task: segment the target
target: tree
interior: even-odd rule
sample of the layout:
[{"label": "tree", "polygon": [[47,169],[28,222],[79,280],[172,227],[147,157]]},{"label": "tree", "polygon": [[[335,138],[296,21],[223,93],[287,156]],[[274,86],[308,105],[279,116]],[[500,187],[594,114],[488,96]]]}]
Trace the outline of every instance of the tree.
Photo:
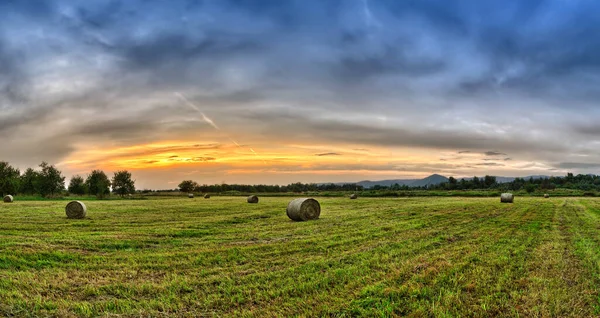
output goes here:
[{"label": "tree", "polygon": [[526,192],[530,194],[534,192],[536,190],[537,186],[535,184],[531,183],[527,183],[525,187]]},{"label": "tree", "polygon": [[448,189],[453,190],[457,188],[458,181],[453,177],[451,175],[448,180]]},{"label": "tree", "polygon": [[38,192],[39,180],[39,173],[31,168],[28,168],[25,172],[20,178],[20,187],[19,192],[23,194],[33,195]]},{"label": "tree", "polygon": [[82,195],[86,193],[86,188],[84,180],[81,176],[77,175],[76,175],[71,178],[68,188],[69,193],[78,195]]},{"label": "tree", "polygon": [[11,194],[15,194],[19,188],[20,171],[16,168],[10,166],[8,162],[4,162],[0,161],[0,196]]},{"label": "tree", "polygon": [[41,170],[38,175],[38,190],[41,196],[45,197],[49,195],[53,195],[62,192],[65,188],[65,177],[61,173],[54,165],[50,165],[46,162],[42,162],[39,166]]},{"label": "tree", "polygon": [[119,171],[115,172],[112,181],[113,192],[123,196],[127,194],[131,194],[135,193],[135,184],[134,186],[135,181],[131,179],[131,172],[125,171]]},{"label": "tree", "polygon": [[110,185],[111,185],[110,181],[104,172],[100,170],[93,170],[90,175],[86,178],[85,184],[89,192],[88,193],[92,195],[96,195],[100,199],[104,198],[106,195],[110,195]]},{"label": "tree", "polygon": [[481,185],[480,179],[476,176],[474,176],[472,180],[472,185],[473,183],[472,189],[480,189],[482,188]]},{"label": "tree", "polygon": [[199,186],[195,181],[189,180],[183,180],[178,186],[181,192],[191,192]]},{"label": "tree", "polygon": [[490,188],[496,184],[496,177],[494,176],[485,175],[483,183],[484,181],[485,188]]}]

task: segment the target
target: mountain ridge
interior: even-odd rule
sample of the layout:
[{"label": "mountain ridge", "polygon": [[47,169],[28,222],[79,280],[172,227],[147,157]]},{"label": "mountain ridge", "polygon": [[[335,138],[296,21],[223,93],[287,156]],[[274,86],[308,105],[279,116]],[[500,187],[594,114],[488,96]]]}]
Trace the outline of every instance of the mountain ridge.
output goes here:
[{"label": "mountain ridge", "polygon": [[[336,184],[355,184],[363,186],[365,188],[371,188],[375,186],[390,186],[397,184],[401,186],[405,185],[411,187],[420,187],[432,185],[437,185],[441,183],[448,182],[448,177],[438,174],[433,174],[421,179],[393,179],[377,180],[373,181],[369,180],[363,180],[355,183],[349,182],[333,183]],[[506,183],[514,181],[517,177],[512,177],[495,176],[498,183]],[[548,178],[551,176],[539,175],[531,175],[533,176],[518,177],[527,180],[531,178],[535,179]],[[463,179],[470,180],[474,177],[466,177],[464,178],[455,178],[459,180]],[[482,176],[477,178],[483,178]]]}]

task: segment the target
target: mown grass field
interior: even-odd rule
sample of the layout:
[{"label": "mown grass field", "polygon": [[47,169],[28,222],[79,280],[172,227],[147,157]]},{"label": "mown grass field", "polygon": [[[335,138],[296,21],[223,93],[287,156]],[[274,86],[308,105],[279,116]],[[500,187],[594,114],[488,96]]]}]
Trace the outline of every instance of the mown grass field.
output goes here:
[{"label": "mown grass field", "polygon": [[88,219],[67,220],[64,213],[65,201],[17,201],[11,204],[0,204],[0,316],[84,316],[203,317],[342,316],[488,317],[493,316],[587,317],[600,315],[600,198],[516,198],[515,204],[500,204],[498,198],[361,198],[354,200],[343,198],[319,198],[322,209],[321,219],[309,222],[292,222],[286,217],[285,208],[290,198],[261,197],[260,204],[247,204],[243,197],[214,197],[210,199],[162,198],[139,200],[87,201]]}]

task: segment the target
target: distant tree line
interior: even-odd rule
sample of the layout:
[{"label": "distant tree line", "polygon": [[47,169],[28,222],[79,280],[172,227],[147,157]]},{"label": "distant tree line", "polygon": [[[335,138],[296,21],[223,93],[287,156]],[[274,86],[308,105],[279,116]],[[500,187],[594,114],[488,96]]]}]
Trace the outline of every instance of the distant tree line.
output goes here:
[{"label": "distant tree line", "polygon": [[[39,165],[37,170],[28,167],[22,174],[17,168],[13,167],[7,162],[0,161],[0,197],[9,194],[37,195],[45,197],[61,196],[65,194],[65,178],[60,170],[44,161]],[[66,190],[71,194],[80,195],[94,195],[101,199],[111,194],[111,186],[112,188],[112,193],[122,196],[135,193],[135,181],[133,180],[130,172],[124,170],[115,172],[111,180],[102,170],[94,170],[84,179],[82,176],[76,175],[72,177]]]},{"label": "distant tree line", "polygon": [[276,193],[297,192],[320,191],[360,191],[364,190],[363,186],[355,184],[335,184],[331,183],[327,184],[305,183],[294,183],[282,186],[278,185],[261,185],[224,184],[206,185],[200,185],[196,182],[192,180],[184,180],[178,185],[178,189],[183,192],[221,193],[231,191],[235,191],[247,193]]},{"label": "distant tree line", "polygon": [[[524,190],[530,193],[540,190],[551,190],[556,188],[589,191],[600,191],[600,176],[568,173],[565,177],[529,178],[517,178],[509,182],[498,182],[496,177],[490,176],[457,179],[451,176],[447,182],[433,185],[413,187],[406,185],[395,184],[388,186],[377,185],[365,190],[389,190],[394,191],[409,190],[492,190],[513,191]],[[178,186],[180,192],[204,192],[219,193],[233,191],[248,193],[274,193],[320,191],[362,191],[366,189],[362,186],[357,184],[336,184],[294,183],[283,186],[275,185],[252,185],[230,184],[200,185],[192,180],[184,180]]]},{"label": "distant tree line", "polygon": [[510,190],[514,191],[523,190],[531,193],[537,190],[570,189],[588,191],[600,191],[600,176],[568,173],[565,177],[551,177],[535,178],[531,177],[527,179],[521,178],[516,178],[510,182],[501,183],[497,182],[496,177],[490,176],[486,176],[482,178],[474,177],[470,179],[462,179],[458,180],[452,177],[449,178],[448,182],[443,183],[426,187],[427,189],[438,190],[472,190],[487,189]]}]

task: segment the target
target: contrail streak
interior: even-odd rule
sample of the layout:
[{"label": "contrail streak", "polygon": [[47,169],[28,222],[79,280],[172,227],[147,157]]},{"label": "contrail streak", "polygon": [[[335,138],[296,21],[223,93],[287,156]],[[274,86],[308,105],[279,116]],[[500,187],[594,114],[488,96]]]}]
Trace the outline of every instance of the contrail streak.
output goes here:
[{"label": "contrail streak", "polygon": [[[199,107],[198,107],[190,101],[182,94],[178,92],[174,92],[175,95],[187,105],[191,108],[199,112],[202,117],[202,120],[208,123],[209,124],[217,130],[222,131],[216,124],[215,122],[204,114]],[[240,144],[236,142],[236,141],[227,135],[227,138],[240,149],[242,148]],[[256,156],[259,156],[253,149],[249,147],[250,151]],[[262,162],[266,164],[266,160],[262,160],[264,161]]]},{"label": "contrail streak", "polygon": [[369,27],[377,27],[377,28],[381,27],[381,23],[375,18],[370,9],[368,2],[368,0],[364,0],[362,1],[363,7],[363,13],[365,17],[365,22],[368,28]]},{"label": "contrail streak", "polygon": [[207,117],[197,106],[192,103],[184,96],[180,93],[178,92],[173,93],[178,97],[187,105],[201,114],[203,120],[215,128],[215,129],[220,130],[220,128],[215,124],[213,120]]},{"label": "contrail streak", "polygon": [[234,140],[230,137],[227,138],[238,147],[241,148],[241,146]]}]

